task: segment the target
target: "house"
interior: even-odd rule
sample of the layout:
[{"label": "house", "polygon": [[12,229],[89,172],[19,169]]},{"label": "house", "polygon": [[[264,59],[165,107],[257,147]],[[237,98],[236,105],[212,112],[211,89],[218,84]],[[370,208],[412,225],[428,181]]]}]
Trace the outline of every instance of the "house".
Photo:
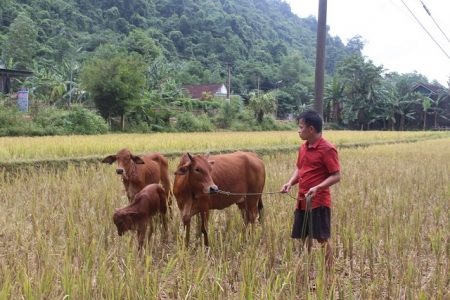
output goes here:
[{"label": "house", "polygon": [[[432,102],[430,107],[427,112],[426,121],[426,127],[431,128],[450,127],[450,94],[449,90],[442,86],[429,84],[425,83],[419,83],[411,89],[411,93],[419,93],[426,97],[430,98]],[[437,106],[438,110],[436,110],[436,102],[437,101]],[[423,110],[422,107],[417,110]],[[436,111],[439,113],[436,116]]]},{"label": "house", "polygon": [[22,77],[28,77],[33,76],[33,72],[17,70],[5,69],[3,65],[0,65],[0,93],[9,94],[11,91],[11,79],[13,78]]},{"label": "house", "polygon": [[191,99],[196,100],[204,100],[209,97],[217,96],[222,97],[226,97],[227,95],[227,89],[225,85],[223,84],[212,84],[208,85],[182,85],[180,88],[187,91],[191,98]]},{"label": "house", "polygon": [[448,92],[446,91],[448,90],[441,86],[434,85],[422,83],[418,84],[412,88],[412,92],[418,92],[427,97],[429,97],[434,100],[438,97],[439,94],[443,92]]}]

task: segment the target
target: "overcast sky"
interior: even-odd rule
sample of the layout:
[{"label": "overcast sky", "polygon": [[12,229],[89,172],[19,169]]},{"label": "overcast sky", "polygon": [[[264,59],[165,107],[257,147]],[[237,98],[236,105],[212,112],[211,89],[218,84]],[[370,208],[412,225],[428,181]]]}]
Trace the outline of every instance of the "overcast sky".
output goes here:
[{"label": "overcast sky", "polygon": [[[420,0],[327,0],[327,22],[332,36],[339,36],[344,44],[355,35],[361,35],[366,44],[362,54],[373,61],[376,66],[382,65],[390,71],[395,71],[401,74],[415,71],[426,76],[429,81],[435,80],[447,87],[447,82],[450,76],[450,0],[422,0],[431,14],[431,18],[424,9]],[[319,0],[284,0],[291,5],[291,10],[300,17],[307,17],[312,14],[317,17]]]}]

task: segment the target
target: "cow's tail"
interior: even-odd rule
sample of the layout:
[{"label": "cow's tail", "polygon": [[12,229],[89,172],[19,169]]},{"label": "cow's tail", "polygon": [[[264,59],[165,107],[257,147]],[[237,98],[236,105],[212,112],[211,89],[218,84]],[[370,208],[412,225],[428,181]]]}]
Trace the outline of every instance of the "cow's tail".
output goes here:
[{"label": "cow's tail", "polygon": [[262,222],[262,209],[264,208],[262,200],[262,197],[260,197],[258,203],[258,221],[261,222]]}]

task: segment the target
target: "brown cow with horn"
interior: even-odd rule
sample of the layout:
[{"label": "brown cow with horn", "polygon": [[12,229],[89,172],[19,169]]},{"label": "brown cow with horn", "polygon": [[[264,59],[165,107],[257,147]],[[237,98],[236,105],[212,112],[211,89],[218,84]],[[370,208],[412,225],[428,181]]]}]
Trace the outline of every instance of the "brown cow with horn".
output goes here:
[{"label": "brown cow with horn", "polygon": [[[216,155],[192,155],[188,153],[182,156],[175,174],[173,190],[181,215],[186,232],[185,243],[189,243],[190,221],[192,217],[200,212],[201,218],[201,232],[203,233],[205,246],[209,246],[208,233],[207,235],[209,213],[210,209],[223,209],[236,204],[241,211],[245,224],[254,223],[263,206],[261,196],[265,183],[265,164],[255,153],[247,152],[235,152],[235,153]],[[221,193],[223,191],[229,193]]]}]

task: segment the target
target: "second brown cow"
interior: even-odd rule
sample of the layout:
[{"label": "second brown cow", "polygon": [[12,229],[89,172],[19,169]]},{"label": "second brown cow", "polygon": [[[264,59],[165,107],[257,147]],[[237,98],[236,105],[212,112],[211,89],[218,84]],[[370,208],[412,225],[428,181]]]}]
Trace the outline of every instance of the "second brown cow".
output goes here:
[{"label": "second brown cow", "polygon": [[[262,206],[261,196],[265,183],[265,164],[256,154],[249,152],[236,152],[234,153],[211,156],[207,155],[195,155],[187,154],[183,155],[176,171],[173,190],[186,231],[185,242],[189,243],[190,223],[191,217],[200,212],[201,218],[201,230],[203,234],[205,246],[210,246],[207,233],[209,213],[210,209],[223,209],[236,203],[241,211],[245,224],[254,223]],[[227,195],[221,192],[229,192]]]}]

